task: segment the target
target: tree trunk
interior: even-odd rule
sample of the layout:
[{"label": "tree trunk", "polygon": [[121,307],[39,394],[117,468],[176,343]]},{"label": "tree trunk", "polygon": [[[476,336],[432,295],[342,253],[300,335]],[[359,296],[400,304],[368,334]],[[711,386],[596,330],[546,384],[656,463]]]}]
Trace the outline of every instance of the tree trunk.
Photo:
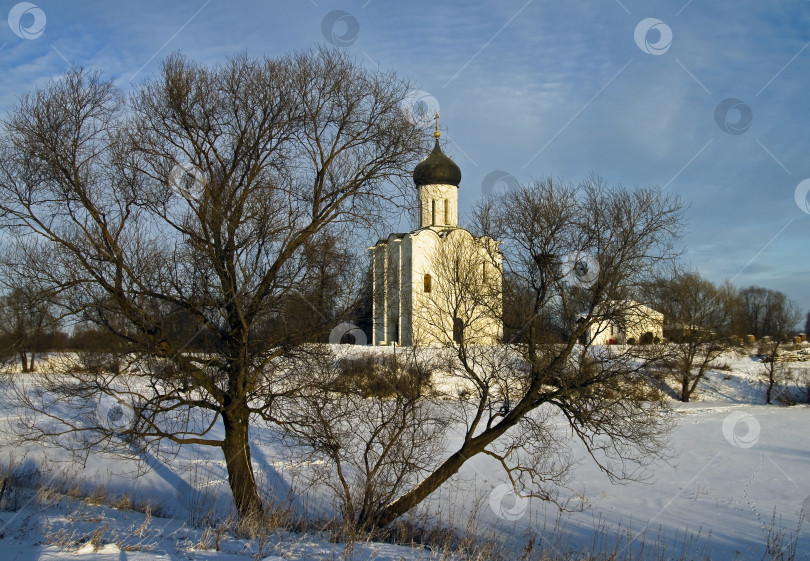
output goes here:
[{"label": "tree trunk", "polygon": [[771,405],[773,390],[776,385],[777,363],[778,351],[780,347],[778,339],[773,345],[773,346],[770,350],[770,360],[766,365],[768,377],[768,384],[766,392],[766,403]]},{"label": "tree trunk", "polygon": [[523,417],[533,409],[531,404],[534,400],[527,396],[500,422],[494,426],[485,430],[480,434],[464,442],[460,449],[449,457],[420,483],[403,495],[377,512],[372,521],[360,520],[361,525],[369,522],[379,528],[383,528],[419,504],[451,477],[456,474],[466,461],[483,451],[490,444],[519,422]]},{"label": "tree trunk", "polygon": [[28,366],[27,353],[23,350],[21,350],[19,354],[20,354],[21,361],[22,367],[22,372],[25,373],[29,372]]},{"label": "tree trunk", "polygon": [[[376,514],[375,518],[371,523],[379,528],[383,528],[419,504],[447,480],[454,475],[469,458],[476,454],[487,445],[477,447],[475,452],[468,451],[469,446],[464,446],[450,457],[438,468],[419,484],[408,492],[385,507]],[[367,520],[359,520],[359,525],[366,524]]]},{"label": "tree trunk", "polygon": [[249,420],[249,412],[246,405],[233,411],[222,414],[225,431],[225,436],[222,446],[229,478],[229,484],[232,492],[235,505],[241,519],[259,515],[263,512],[261,500],[258,491],[252,467],[248,436]]},{"label": "tree trunk", "polygon": [[689,378],[688,374],[682,374],[682,382],[681,397],[681,401],[685,403],[689,402],[691,393],[689,386]]}]

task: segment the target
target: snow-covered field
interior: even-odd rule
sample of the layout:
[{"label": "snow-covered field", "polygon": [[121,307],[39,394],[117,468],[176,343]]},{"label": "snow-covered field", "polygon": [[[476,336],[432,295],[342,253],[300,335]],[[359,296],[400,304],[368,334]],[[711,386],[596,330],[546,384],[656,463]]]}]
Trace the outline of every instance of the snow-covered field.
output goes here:
[{"label": "snow-covered field", "polygon": [[[800,528],[803,508],[810,510],[810,406],[764,405],[763,365],[747,355],[729,353],[716,362],[729,367],[711,371],[699,387],[697,399],[686,405],[673,400],[671,412],[678,426],[672,437],[674,460],[657,466],[649,482],[614,485],[586,458],[576,469],[573,485],[586,499],[585,511],[560,514],[556,507],[540,502],[522,502],[504,492],[504,476],[489,459],[473,458],[459,477],[429,500],[428,509],[439,520],[520,546],[533,537],[536,549],[564,553],[589,549],[619,552],[618,558],[651,556],[659,558],[763,559],[767,534],[787,544],[793,536],[798,553],[810,552],[810,527]],[[43,478],[67,479],[105,487],[109,496],[128,492],[134,501],[150,499],[161,505],[151,515],[59,496],[30,496],[21,487],[15,510],[0,511],[0,560],[97,559],[149,561],[161,559],[296,559],[300,560],[343,559],[394,561],[441,558],[439,552],[385,544],[365,543],[348,550],[346,544],[331,543],[325,535],[312,532],[303,535],[284,531],[272,532],[265,543],[223,534],[216,552],[217,535],[203,529],[199,519],[211,509],[226,508],[228,493],[223,460],[216,450],[185,449],[167,465],[152,459],[150,472],[138,476],[133,465],[114,457],[92,456],[84,467],[71,465],[64,453],[51,449],[2,447],[0,468],[10,463],[41,467]],[[257,473],[265,488],[276,496],[289,496],[296,487],[296,467],[284,463],[271,443],[257,434],[252,449]],[[319,496],[298,496],[292,504],[318,511]],[[810,361],[787,364],[795,370],[810,371]],[[0,424],[12,421],[13,414],[0,412]]]}]

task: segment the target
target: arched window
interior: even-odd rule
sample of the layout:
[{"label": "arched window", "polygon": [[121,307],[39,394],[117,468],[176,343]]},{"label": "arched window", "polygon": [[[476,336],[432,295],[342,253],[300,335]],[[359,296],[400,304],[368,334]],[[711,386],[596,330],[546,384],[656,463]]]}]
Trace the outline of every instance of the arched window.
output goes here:
[{"label": "arched window", "polygon": [[432,200],[432,210],[431,225],[436,225],[436,200]]},{"label": "arched window", "polygon": [[450,213],[449,200],[445,198],[444,203],[444,224],[449,226],[450,222]]},{"label": "arched window", "polygon": [[430,293],[432,289],[432,279],[430,274],[425,274],[424,277],[424,292],[426,293]]},{"label": "arched window", "polygon": [[487,264],[485,260],[483,263],[482,261],[482,278],[485,283],[487,280]]}]

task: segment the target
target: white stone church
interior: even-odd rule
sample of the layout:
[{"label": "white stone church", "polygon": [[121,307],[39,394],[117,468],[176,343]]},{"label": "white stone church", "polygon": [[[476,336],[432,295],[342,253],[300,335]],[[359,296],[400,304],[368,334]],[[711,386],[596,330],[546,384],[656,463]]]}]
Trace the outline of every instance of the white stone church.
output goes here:
[{"label": "white stone church", "polygon": [[438,115],[434,149],[431,154],[414,168],[413,177],[418,193],[418,223],[416,229],[408,233],[394,233],[369,248],[373,253],[373,345],[401,345],[406,346],[451,345],[463,341],[470,344],[494,344],[502,339],[501,307],[502,303],[502,263],[497,241],[489,237],[475,237],[467,230],[458,226],[458,191],[461,178],[461,170],[439,147]]}]

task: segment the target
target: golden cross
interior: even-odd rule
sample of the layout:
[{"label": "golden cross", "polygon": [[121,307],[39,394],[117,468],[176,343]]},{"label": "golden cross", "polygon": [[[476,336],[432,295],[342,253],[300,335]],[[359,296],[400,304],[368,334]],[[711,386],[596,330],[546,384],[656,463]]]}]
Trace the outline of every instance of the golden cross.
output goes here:
[{"label": "golden cross", "polygon": [[437,140],[440,136],[439,125],[439,113],[437,112],[435,113],[436,129],[434,135]]}]

